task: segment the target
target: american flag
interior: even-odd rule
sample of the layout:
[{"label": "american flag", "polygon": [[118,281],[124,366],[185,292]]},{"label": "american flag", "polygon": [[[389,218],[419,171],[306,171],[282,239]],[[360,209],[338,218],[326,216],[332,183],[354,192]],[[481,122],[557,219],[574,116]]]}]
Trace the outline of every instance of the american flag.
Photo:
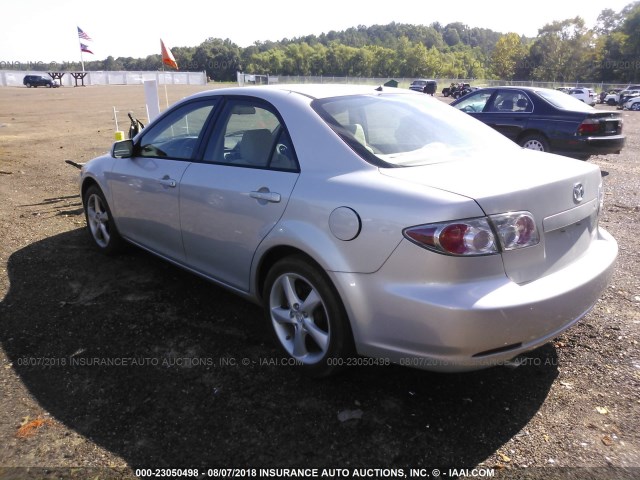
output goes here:
[{"label": "american flag", "polygon": [[78,33],[78,37],[83,39],[91,41],[92,39],[79,27],[77,27]]},{"label": "american flag", "polygon": [[88,45],[86,45],[82,43],[80,43],[80,46],[81,52],[84,52],[92,54],[94,53],[89,49]]}]

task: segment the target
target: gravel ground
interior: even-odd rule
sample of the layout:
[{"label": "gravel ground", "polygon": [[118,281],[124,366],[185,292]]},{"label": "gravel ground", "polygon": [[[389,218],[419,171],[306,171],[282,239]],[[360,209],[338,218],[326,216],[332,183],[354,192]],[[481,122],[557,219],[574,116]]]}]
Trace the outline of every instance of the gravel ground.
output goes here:
[{"label": "gravel ground", "polygon": [[[530,354],[520,368],[497,368],[465,374],[438,374],[398,367],[353,367],[338,377],[321,381],[305,379],[289,366],[278,364],[279,354],[271,342],[259,308],[136,249],[111,260],[95,252],[86,235],[77,185],[78,171],[63,162],[68,159],[83,162],[106,150],[113,139],[113,106],[124,127],[127,109],[144,119],[144,88],[132,86],[49,89],[0,88],[0,358],[0,478],[134,478],[138,469],[192,468],[204,479],[217,468],[267,468],[319,468],[318,477],[355,477],[358,473],[380,478],[399,476],[428,478],[438,468],[443,478],[459,477],[463,469],[489,468],[496,478],[640,478],[639,390],[640,288],[639,236],[640,222],[640,112],[623,112],[627,144],[622,154],[589,159],[602,168],[607,193],[602,225],[617,238],[621,250],[613,281],[595,308],[576,327]],[[170,103],[205,87],[169,86],[166,95]],[[348,471],[322,472],[323,467]]]}]

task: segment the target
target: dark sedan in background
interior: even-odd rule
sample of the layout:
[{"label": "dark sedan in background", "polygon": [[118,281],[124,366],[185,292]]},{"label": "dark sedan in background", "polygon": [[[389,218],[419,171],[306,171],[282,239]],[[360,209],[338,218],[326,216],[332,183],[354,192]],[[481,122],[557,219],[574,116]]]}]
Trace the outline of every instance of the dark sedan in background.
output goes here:
[{"label": "dark sedan in background", "polygon": [[622,132],[623,121],[620,113],[595,109],[572,97],[556,90],[531,87],[494,87],[480,89],[454,101],[451,105],[492,127],[524,148],[560,154],[585,160],[592,155],[620,153],[625,143],[625,138]]}]

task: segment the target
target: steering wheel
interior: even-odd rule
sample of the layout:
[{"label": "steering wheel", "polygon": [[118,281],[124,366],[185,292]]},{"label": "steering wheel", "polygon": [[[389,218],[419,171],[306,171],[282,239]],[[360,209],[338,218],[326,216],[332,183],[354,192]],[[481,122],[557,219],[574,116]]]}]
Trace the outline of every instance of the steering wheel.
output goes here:
[{"label": "steering wheel", "polygon": [[472,105],[465,105],[461,110],[465,112],[475,112],[477,111],[475,107]]}]

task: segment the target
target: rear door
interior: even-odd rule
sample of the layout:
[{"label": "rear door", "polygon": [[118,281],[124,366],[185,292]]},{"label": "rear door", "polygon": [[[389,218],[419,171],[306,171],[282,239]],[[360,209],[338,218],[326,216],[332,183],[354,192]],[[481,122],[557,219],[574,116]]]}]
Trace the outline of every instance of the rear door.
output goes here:
[{"label": "rear door", "polygon": [[299,174],[295,153],[285,125],[275,108],[256,99],[240,97],[229,99],[220,115],[203,156],[203,161],[189,166],[180,182],[180,217],[187,264],[196,270],[241,290],[248,292],[251,266],[256,248],[282,216]]}]

